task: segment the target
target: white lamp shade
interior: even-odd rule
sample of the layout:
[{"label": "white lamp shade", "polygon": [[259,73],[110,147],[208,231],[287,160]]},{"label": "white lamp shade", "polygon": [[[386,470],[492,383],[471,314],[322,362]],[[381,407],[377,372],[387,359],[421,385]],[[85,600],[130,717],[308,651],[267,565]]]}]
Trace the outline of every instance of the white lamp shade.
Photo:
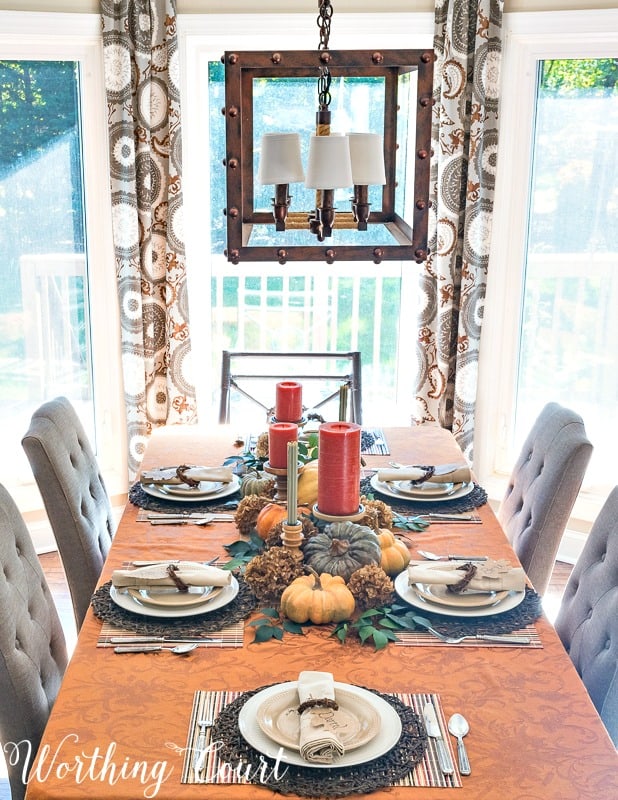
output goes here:
[{"label": "white lamp shade", "polygon": [[309,153],[305,186],[311,189],[333,189],[349,187],[353,185],[348,137],[341,134],[332,134],[328,136],[320,136],[313,134],[310,140]]},{"label": "white lamp shade", "polygon": [[386,183],[382,137],[375,133],[350,133],[348,135],[354,185],[382,185]]},{"label": "white lamp shade", "polygon": [[262,184],[286,184],[304,181],[304,173],[301,158],[299,133],[265,133],[261,141],[261,155],[258,173],[258,181]]}]

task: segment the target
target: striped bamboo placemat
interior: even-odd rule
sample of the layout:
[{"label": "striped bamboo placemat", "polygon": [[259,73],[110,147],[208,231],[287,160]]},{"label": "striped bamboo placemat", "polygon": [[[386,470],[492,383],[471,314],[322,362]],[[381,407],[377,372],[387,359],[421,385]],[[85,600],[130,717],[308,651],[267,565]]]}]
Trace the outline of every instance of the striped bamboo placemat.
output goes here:
[{"label": "striped bamboo placemat", "polygon": [[[230,626],[214,632],[209,632],[206,639],[202,641],[199,636],[189,637],[198,642],[200,647],[234,648],[243,646],[244,623],[242,620]],[[97,647],[113,647],[122,642],[111,642],[111,638],[118,639],[130,639],[136,636],[136,632],[122,629],[104,621],[97,642]],[[174,635],[172,631],[169,636],[169,642],[174,642]],[[184,640],[190,638],[178,636]]]},{"label": "striped bamboo placemat", "polygon": [[[420,762],[402,779],[391,785],[427,788],[458,788],[462,786],[461,779],[456,767],[457,759],[453,749],[439,695],[430,693],[397,693],[392,695],[414,710],[421,718],[424,705],[429,701],[434,704],[443,739],[449,749],[455,769],[453,775],[444,775],[439,767],[434,739],[429,738],[426,749]],[[215,719],[227,705],[242,695],[242,691],[212,691],[200,690],[195,693],[189,726],[189,730],[181,776],[181,783],[197,783],[194,776],[193,763],[197,748],[199,733],[198,720]],[[245,778],[246,764],[227,764],[219,759],[216,746],[210,746],[210,729],[207,729],[205,746],[208,751],[199,783],[222,784],[246,784],[250,782]],[[379,758],[372,762],[378,769]]]},{"label": "striped bamboo placemat", "polygon": [[456,645],[447,643],[425,630],[409,630],[395,632],[400,641],[394,642],[395,646],[426,646],[449,647],[470,647],[481,648],[492,647],[525,648],[542,649],[543,645],[535,626],[531,624],[523,628],[501,635],[513,635],[530,637],[530,644],[503,644],[477,639],[465,639]]}]

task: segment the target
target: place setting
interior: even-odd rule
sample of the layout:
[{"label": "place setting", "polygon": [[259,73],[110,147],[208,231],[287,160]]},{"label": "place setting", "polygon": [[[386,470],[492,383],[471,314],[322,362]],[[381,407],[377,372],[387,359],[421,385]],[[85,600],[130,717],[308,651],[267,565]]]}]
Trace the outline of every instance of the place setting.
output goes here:
[{"label": "place setting", "polygon": [[541,597],[527,585],[525,572],[520,566],[512,567],[507,560],[496,560],[484,558],[472,561],[457,560],[424,562],[413,561],[394,580],[394,591],[400,599],[422,613],[414,619],[423,632],[413,631],[402,634],[402,644],[424,643],[428,638],[439,644],[503,645],[540,647],[541,643],[533,623],[541,614]]},{"label": "place setting", "polygon": [[240,486],[240,479],[229,466],[176,465],[147,470],[141,473],[140,478],[129,490],[129,500],[135,505],[151,511],[159,511],[164,513],[174,507],[182,509],[185,505],[193,511],[211,512],[219,506],[228,507],[229,499],[238,493]]},{"label": "place setting", "polygon": [[470,468],[466,464],[454,463],[431,466],[402,465],[391,462],[389,467],[376,470],[372,476],[363,479],[364,484],[362,488],[364,492],[374,491],[388,498],[393,510],[404,513],[416,512],[425,515],[436,513],[461,513],[475,509],[487,502],[487,493],[473,479]]},{"label": "place setting", "polygon": [[[256,599],[242,577],[211,563],[177,560],[167,560],[114,570],[111,580],[96,590],[91,601],[94,614],[104,622],[105,629],[99,638],[99,645],[120,644],[148,644],[143,637],[150,637],[169,642],[190,636],[199,641],[208,634],[217,632],[217,637],[208,637],[204,644],[224,644],[221,630],[230,628],[235,643],[241,646],[243,621],[256,607]],[[131,634],[139,634],[141,642],[130,642]],[[228,629],[225,640],[229,644],[230,633]],[[111,640],[123,638],[123,642]]]},{"label": "place setting", "polygon": [[[335,680],[330,672],[303,670],[296,680],[275,684],[247,692],[195,692],[181,779],[182,783],[260,783],[280,793],[309,797],[364,793],[394,785],[456,787],[462,784],[455,768],[440,700],[437,695],[417,694],[387,694]],[[435,713],[436,729],[428,732],[422,712],[429,703]],[[447,749],[448,769],[436,756],[437,734]],[[267,770],[253,771],[259,763],[266,763]]]}]

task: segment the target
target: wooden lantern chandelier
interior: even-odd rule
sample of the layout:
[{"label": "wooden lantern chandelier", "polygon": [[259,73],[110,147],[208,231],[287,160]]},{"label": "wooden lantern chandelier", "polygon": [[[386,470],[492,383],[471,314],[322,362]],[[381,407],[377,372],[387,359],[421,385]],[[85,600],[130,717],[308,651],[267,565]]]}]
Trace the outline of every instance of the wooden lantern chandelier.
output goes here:
[{"label": "wooden lantern chandelier", "polygon": [[[321,40],[317,51],[225,52],[222,60],[225,66],[226,167],[227,181],[227,260],[237,264],[242,261],[306,261],[365,260],[413,260],[421,264],[427,255],[432,110],[433,50],[332,51],[328,47],[332,9],[331,0],[319,0],[318,26]],[[314,132],[309,129],[307,167],[303,168],[301,152],[302,136],[287,117],[290,109],[281,106],[282,86],[291,98],[316,80],[318,98]],[[345,134],[331,130],[333,81],[348,98],[352,116],[376,117],[369,107],[378,107],[380,129]],[[351,204],[347,211],[335,194],[349,187]],[[295,196],[309,191],[310,205],[297,209]],[[263,130],[273,119],[273,107],[281,131]],[[262,185],[269,190],[271,211],[260,196]],[[380,103],[368,103],[366,91],[379,92]],[[290,195],[290,185],[299,185]]]}]

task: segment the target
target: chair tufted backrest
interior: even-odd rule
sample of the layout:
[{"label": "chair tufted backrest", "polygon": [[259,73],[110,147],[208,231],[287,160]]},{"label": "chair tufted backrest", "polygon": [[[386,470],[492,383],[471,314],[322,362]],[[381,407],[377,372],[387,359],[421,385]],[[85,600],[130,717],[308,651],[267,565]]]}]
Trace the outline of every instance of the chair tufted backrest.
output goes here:
[{"label": "chair tufted backrest", "polygon": [[607,498],[586,540],[584,547],[567,583],[555,625],[557,631],[606,726],[616,746],[618,746],[618,487],[615,487]]},{"label": "chair tufted backrest", "polygon": [[57,694],[67,662],[65,639],[55,606],[26,526],[13,500],[4,487],[0,484],[0,735],[8,765],[9,778],[13,800],[19,800],[25,796],[25,780],[32,758],[28,759],[28,746],[31,746],[31,756],[35,755],[46,723]]},{"label": "chair tufted backrest", "polygon": [[552,401],[544,407],[530,431],[512,471],[506,492],[498,511],[498,518],[536,591],[542,595],[547,588],[561,539],[582,482],[593,448],[587,437],[582,417]]},{"label": "chair tufted backrest", "polygon": [[81,626],[110,546],[115,527],[110,500],[93,451],[79,419],[71,403],[63,396],[42,405],[33,415],[29,429],[21,441],[29,460],[54,533],[69,585],[77,628]]}]

